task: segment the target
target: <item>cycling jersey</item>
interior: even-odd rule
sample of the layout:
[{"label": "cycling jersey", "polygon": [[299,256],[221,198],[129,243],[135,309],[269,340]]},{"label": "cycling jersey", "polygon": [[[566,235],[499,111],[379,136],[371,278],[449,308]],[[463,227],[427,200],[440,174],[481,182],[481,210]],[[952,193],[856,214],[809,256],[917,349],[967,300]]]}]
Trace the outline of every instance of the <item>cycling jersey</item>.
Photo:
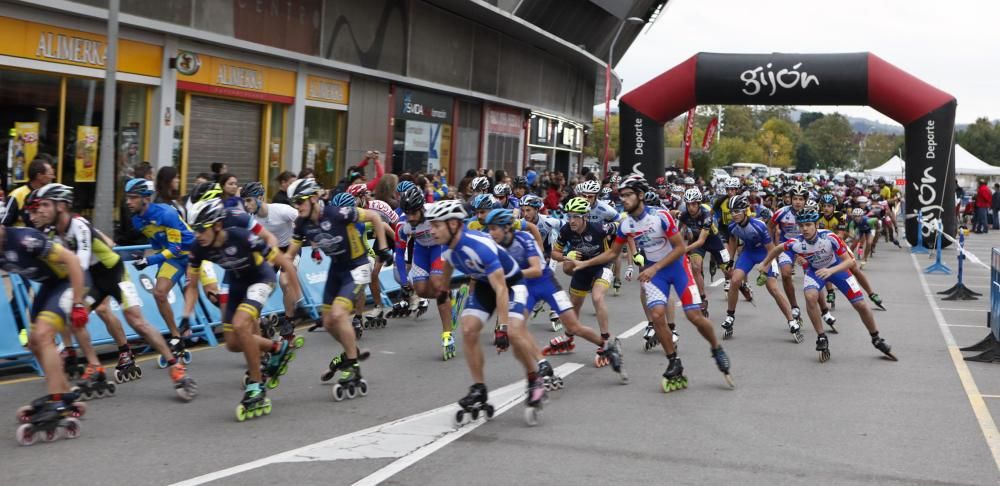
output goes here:
[{"label": "cycling jersey", "polygon": [[[431,233],[431,223],[425,219],[415,226],[409,223],[404,214],[396,228],[395,272],[402,272],[405,268],[407,251],[410,250],[410,259],[412,264],[408,275],[398,275],[401,283],[408,281],[418,282],[427,280],[430,275],[440,275],[443,270],[439,262],[443,246],[436,243]],[[431,208],[431,204],[424,204],[425,213]]]},{"label": "cycling jersey", "polygon": [[565,224],[559,231],[557,239],[553,249],[562,253],[564,256],[572,250],[580,254],[578,260],[583,261],[593,258],[601,254],[608,249],[608,231],[597,223],[587,222],[583,232],[579,233],[573,230],[569,224]]},{"label": "cycling jersey", "polygon": [[162,263],[167,260],[178,259],[187,255],[192,247],[194,236],[188,225],[182,220],[176,210],[171,206],[153,203],[149,205],[144,213],[132,217],[133,226],[139,229],[143,235],[147,237],[152,248],[158,252],[146,258],[147,262],[152,265]]},{"label": "cycling jersey", "polygon": [[744,251],[756,249],[765,248],[767,244],[771,243],[771,236],[765,223],[759,219],[748,217],[748,221],[744,224],[740,224],[733,222],[729,224],[729,232],[731,237],[734,237],[743,242],[744,247]]},{"label": "cycling jersey", "polygon": [[279,248],[285,248],[290,245],[295,222],[298,217],[298,212],[289,205],[277,203],[267,204],[267,216],[263,217],[257,216],[257,219],[263,227],[273,234],[278,241]]},{"label": "cycling jersey", "polygon": [[49,239],[42,233],[32,228],[14,227],[8,227],[0,256],[0,269],[41,283],[66,279],[68,274],[66,268],[55,257],[62,245]]},{"label": "cycling jersey", "polygon": [[82,269],[86,271],[93,268],[99,264],[107,269],[113,268],[121,259],[119,255],[112,250],[99,235],[88,220],[78,215],[74,215],[71,219],[65,235],[57,235],[54,227],[48,228],[48,235],[53,238],[57,238],[60,243],[65,247],[76,254],[80,262]]},{"label": "cycling jersey", "polygon": [[[555,279],[552,271],[548,266],[542,265],[543,272],[541,276],[525,280],[525,284],[528,290],[528,294],[525,309],[533,309],[535,303],[539,300],[544,300],[552,310],[559,314],[572,309],[572,304],[568,297]],[[515,231],[509,245],[505,246],[501,244],[521,268],[529,268],[531,257],[543,258],[539,251],[532,235],[525,232]]]},{"label": "cycling jersey", "polygon": [[859,220],[852,218],[850,219],[847,225],[847,232],[854,237],[862,236],[872,231],[867,217],[863,217]]},{"label": "cycling jersey", "polygon": [[804,235],[798,235],[783,242],[783,250],[791,252],[804,258],[810,268],[815,270],[833,267],[841,262],[841,256],[847,252],[847,248],[843,241],[835,234],[827,230],[818,230],[817,234],[813,241],[807,241]]},{"label": "cycling jersey", "polygon": [[8,194],[6,204],[6,209],[4,218],[0,223],[5,226],[18,227],[33,227],[29,214],[25,207],[25,201],[32,190],[29,184],[25,184],[15,189]]},{"label": "cycling jersey", "polygon": [[797,213],[792,206],[784,206],[776,211],[770,220],[778,229],[778,239],[784,241],[795,237],[801,234],[800,230],[797,223],[796,218]]},{"label": "cycling jersey", "polygon": [[[400,243],[405,244],[408,240],[412,239],[416,245],[427,247],[435,246],[439,246],[435,241],[430,231],[431,225],[429,221],[425,219],[417,225],[410,224],[405,215],[401,219],[400,224],[396,226],[397,234],[396,238],[398,246]],[[424,204],[424,214],[431,209],[432,204]]]},{"label": "cycling jersey", "polygon": [[637,218],[630,214],[622,222],[617,230],[616,242],[624,245],[631,236],[634,240],[637,246],[643,250],[648,265],[664,259],[674,249],[668,238],[679,233],[679,227],[667,210],[661,209],[655,209],[647,207],[641,215]]},{"label": "cycling jersey", "polygon": [[680,211],[678,219],[681,224],[690,228],[696,235],[703,230],[709,230],[709,237],[717,237],[718,233],[718,228],[715,223],[711,210],[707,205],[702,204],[698,206],[698,211],[693,215],[688,211],[686,207]]},{"label": "cycling jersey", "polygon": [[619,212],[609,203],[605,201],[598,200],[587,215],[587,218],[590,223],[594,223],[603,224],[615,222],[619,220],[621,216]]},{"label": "cycling jersey", "polygon": [[538,214],[537,219],[534,223],[538,229],[547,253],[551,250],[551,246],[558,235],[560,230],[564,224],[562,220],[546,215]]},{"label": "cycling jersey", "polygon": [[841,231],[846,230],[847,224],[847,219],[840,211],[835,211],[828,216],[821,214],[817,224],[820,229],[824,229],[832,231]]},{"label": "cycling jersey", "polygon": [[[510,242],[506,245],[500,245],[521,268],[525,269],[530,267],[530,258],[535,257],[544,260],[532,235],[522,231],[514,231]],[[526,279],[526,283],[551,276],[552,272],[550,268],[543,264],[542,267],[542,276],[531,279]]]},{"label": "cycling jersey", "polygon": [[367,250],[361,234],[353,223],[358,222],[360,217],[356,208],[344,207],[324,206],[318,222],[314,222],[312,218],[298,218],[295,224],[292,241],[300,246],[307,242],[324,253],[332,259],[330,267],[354,268],[368,263]]},{"label": "cycling jersey", "polygon": [[473,279],[484,283],[489,288],[489,275],[500,269],[509,283],[519,281],[521,277],[521,268],[506,251],[499,248],[489,236],[481,232],[472,230],[464,230],[454,248],[445,248],[441,256],[444,260],[449,262],[453,267]]},{"label": "cycling jersey", "polygon": [[369,198],[363,208],[375,211],[379,213],[389,225],[393,227],[399,223],[399,217],[389,204],[383,201]]},{"label": "cycling jersey", "polygon": [[272,266],[265,264],[273,262],[276,254],[263,240],[245,228],[224,228],[225,238],[220,246],[203,246],[196,244],[191,252],[190,267],[194,272],[200,272],[202,261],[208,261],[216,263],[226,271],[227,278],[232,281],[257,280],[269,271],[273,274]]},{"label": "cycling jersey", "polygon": [[727,227],[732,220],[731,211],[729,207],[729,195],[724,195],[717,200],[713,208],[714,211],[722,227]]}]

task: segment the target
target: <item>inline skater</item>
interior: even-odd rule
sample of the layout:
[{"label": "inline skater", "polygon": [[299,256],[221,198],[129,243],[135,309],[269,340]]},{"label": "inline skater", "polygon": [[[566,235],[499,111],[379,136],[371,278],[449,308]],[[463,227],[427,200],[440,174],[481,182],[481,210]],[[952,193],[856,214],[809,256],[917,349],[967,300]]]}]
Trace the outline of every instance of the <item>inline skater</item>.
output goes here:
[{"label": "inline skater", "polygon": [[[371,197],[368,187],[363,184],[356,184],[348,187],[348,193],[355,198],[357,207],[374,211],[382,216],[382,221],[366,223],[369,235],[376,230],[386,232],[387,238],[392,238],[395,233],[395,229],[399,223],[400,218],[388,203]],[[369,287],[375,307],[364,315],[365,322],[364,327],[382,327],[385,323],[385,311],[382,305],[380,281],[378,277],[383,269],[383,261],[376,259],[372,272],[374,276]],[[366,236],[366,242],[370,238]]]},{"label": "inline skater", "polygon": [[[297,254],[302,245],[307,243],[325,253],[331,260],[324,290],[322,309],[323,326],[344,348],[343,354],[334,357],[328,366],[331,372],[341,371],[341,375],[333,388],[334,399],[338,401],[368,393],[368,383],[361,377],[357,339],[349,318],[357,295],[371,279],[366,248],[362,240],[363,236],[353,224],[359,222],[378,221],[380,216],[369,210],[353,207],[324,206],[318,200],[322,190],[314,179],[299,179],[289,186],[287,193],[290,200],[299,213],[289,250],[290,254]],[[384,262],[392,258],[392,250],[388,247],[384,233],[376,232],[376,256]]]},{"label": "inline skater", "polygon": [[[428,211],[426,217],[430,221],[432,235],[437,243],[446,246],[442,253],[444,282],[449,282],[456,268],[473,280],[469,297],[461,316],[461,321],[466,360],[474,383],[470,388],[469,394],[458,401],[462,409],[456,416],[456,423],[464,423],[464,413],[470,413],[474,419],[482,409],[489,418],[494,412],[489,403],[484,374],[484,357],[479,344],[479,335],[483,326],[495,311],[499,319],[494,331],[494,343],[500,353],[513,346],[515,356],[526,370],[528,387],[525,414],[527,425],[537,425],[539,412],[547,395],[543,379],[539,376],[535,359],[539,352],[524,323],[525,307],[528,292],[519,266],[505,250],[500,249],[490,237],[478,231],[466,229],[464,221],[467,216],[459,201],[446,200],[434,204]],[[448,291],[447,287],[439,287],[438,291]]]},{"label": "inline skater", "polygon": [[[713,208],[720,232],[720,238],[724,241],[728,241],[729,237],[728,232],[729,224],[732,221],[730,208],[728,206],[729,200],[736,195],[740,188],[740,180],[735,177],[728,177],[724,183],[725,195],[717,199]],[[724,281],[723,291],[728,293],[731,283],[728,278]]]},{"label": "inline skater", "polygon": [[[91,285],[89,295],[93,302],[91,310],[96,311],[118,346],[119,356],[114,375],[115,382],[121,383],[141,377],[141,370],[136,364],[120,322],[105,303],[111,297],[118,303],[127,322],[151,347],[164,356],[173,356],[162,336],[146,321],[141,312],[142,305],[135,287],[129,278],[124,262],[112,249],[114,245],[84,218],[71,212],[73,200],[73,188],[52,182],[29,195],[28,208],[36,227],[42,228],[69,250],[75,253],[84,271],[89,272]],[[85,398],[91,395],[99,396],[109,389],[105,381],[105,373],[94,351],[89,333],[85,328],[73,330],[88,359],[89,364],[79,385]],[[170,358],[169,371],[176,392],[180,398],[190,402],[197,394],[197,385],[186,373],[184,365],[175,358]]]},{"label": "inline skater", "polygon": [[[530,235],[524,232],[511,229],[514,218],[511,212],[505,209],[494,209],[487,215],[486,222],[490,236],[520,265],[528,293],[525,310],[532,308],[535,302],[544,300],[549,304],[550,308],[558,312],[559,317],[565,323],[566,335],[570,337],[577,335],[598,346],[600,352],[612,366],[615,372],[619,374],[622,383],[628,383],[627,375],[622,368],[622,360],[620,352],[620,344],[618,340],[610,341],[591,329],[581,325],[573,308],[571,301],[555,279],[552,270],[542,264],[543,258]],[[562,379],[554,376],[551,366],[544,358],[539,361],[539,372],[549,389],[561,386]],[[542,355],[555,354],[571,351],[573,346],[564,347],[557,336],[550,346],[543,349]]]},{"label": "inline skater", "polygon": [[817,335],[816,350],[820,352],[819,361],[824,362],[830,359],[829,341],[825,333],[819,307],[819,293],[827,281],[833,283],[854,307],[871,337],[873,346],[892,360],[897,360],[888,343],[881,338],[871,310],[864,302],[864,297],[857,281],[850,271],[853,258],[847,250],[847,245],[836,235],[826,230],[817,229],[818,212],[812,209],[805,209],[796,215],[801,227],[800,234],[771,249],[757,268],[762,272],[768,271],[771,261],[785,252],[791,252],[795,255],[800,255],[809,263],[804,278],[804,292],[807,302],[807,311]]},{"label": "inline skater", "polygon": [[493,187],[494,207],[511,210],[515,218],[519,219],[521,216],[520,206],[521,206],[519,199],[513,196],[511,187],[505,183],[498,183]]},{"label": "inline skater", "polygon": [[[772,235],[772,241],[781,242],[798,236],[800,232],[796,219],[796,214],[803,209],[807,199],[808,191],[800,185],[795,185],[785,193],[790,197],[791,203],[775,211],[769,223],[769,229]],[[801,312],[798,305],[792,276],[794,271],[794,255],[787,251],[777,259],[779,267],[784,290],[792,310],[792,317],[801,322]]]},{"label": "inline skater", "polygon": [[[588,222],[598,224],[607,231],[609,235],[614,235],[614,229],[607,226],[619,221],[621,217],[620,213],[608,202],[598,200],[598,194],[601,188],[599,183],[594,180],[589,180],[576,185],[576,192],[578,197],[583,197],[589,205],[590,209],[586,216]],[[613,274],[613,280],[609,280],[614,290],[614,295],[619,295],[622,284],[621,277],[621,257],[612,262],[611,271]],[[607,330],[606,326],[601,329]]]},{"label": "inline skater", "polygon": [[730,386],[734,386],[730,372],[729,358],[717,340],[710,320],[701,315],[699,297],[687,261],[685,245],[675,221],[668,211],[645,208],[643,200],[644,194],[649,190],[648,185],[641,176],[629,176],[619,189],[627,216],[619,227],[614,244],[602,254],[592,259],[568,263],[578,269],[603,265],[617,257],[627,239],[633,238],[645,254],[645,265],[638,278],[646,292],[647,304],[656,335],[670,362],[664,374],[662,384],[664,393],[687,387],[687,379],[683,375],[683,367],[676,353],[671,333],[663,319],[671,286],[678,295],[687,317],[709,343],[714,360]]},{"label": "inline skater", "polygon": [[[294,356],[294,349],[288,340],[272,341],[254,333],[260,312],[274,288],[276,277],[272,265],[277,265],[285,272],[294,267],[286,256],[268,246],[263,240],[244,228],[224,227],[226,209],[221,198],[197,203],[189,213],[189,224],[196,232],[196,243],[193,247],[187,272],[189,281],[194,283],[185,289],[185,307],[189,309],[197,298],[197,282],[202,262],[207,261],[217,263],[231,276],[228,297],[222,316],[223,330],[227,351],[244,354],[247,365],[248,377],[243,397],[236,410],[236,419],[240,421],[271,413],[271,403],[261,385],[265,382],[262,375],[267,375],[267,388],[275,388],[279,382],[278,376],[284,373],[288,363]],[[265,368],[261,371],[261,353],[272,353]]]},{"label": "inline skater", "polygon": [[725,246],[719,235],[710,207],[703,204],[703,197],[701,191],[696,188],[687,189],[684,195],[685,210],[681,211],[678,220],[683,228],[689,228],[694,236],[694,241],[687,246],[687,253],[693,275],[698,288],[701,301],[701,310],[705,317],[709,317],[708,304],[704,280],[703,261],[706,255],[710,253],[712,258],[716,258],[720,263],[726,280],[731,280],[732,274],[730,252]]},{"label": "inline skater", "polygon": [[[540,213],[545,202],[538,196],[529,194],[523,198],[521,208],[526,221],[533,224],[537,227],[543,242],[542,250],[543,262],[546,268],[551,269],[552,265],[551,254],[553,244],[563,224],[562,220]],[[564,328],[555,309],[550,309],[549,319],[552,331],[557,332]],[[534,308],[532,317],[536,316],[541,310],[544,301],[538,300]]]},{"label": "inline skater", "polygon": [[31,445],[42,433],[54,439],[62,435],[68,438],[78,437],[81,426],[75,417],[85,414],[86,406],[78,400],[79,394],[71,391],[55,343],[56,336],[68,322],[75,328],[87,326],[89,310],[86,301],[86,277],[76,255],[33,228],[19,227],[7,227],[0,225],[0,269],[40,283],[29,314],[31,324],[28,346],[44,372],[48,394],[19,409],[17,415],[22,425],[17,429],[16,438],[21,445]]},{"label": "inline skater", "polygon": [[[738,296],[737,290],[745,281],[750,271],[761,262],[773,246],[770,233],[765,223],[749,214],[750,203],[745,195],[736,195],[728,204],[733,222],[729,226],[730,238],[728,244],[733,253],[741,242],[743,247],[736,262],[732,277],[734,285],[728,294],[727,316],[722,326],[724,331],[723,340],[732,337]],[[789,331],[796,343],[802,342],[801,327],[791,314],[790,306],[777,284],[778,273],[776,266],[772,264],[768,271],[757,278],[758,285],[763,281],[788,324]]]}]

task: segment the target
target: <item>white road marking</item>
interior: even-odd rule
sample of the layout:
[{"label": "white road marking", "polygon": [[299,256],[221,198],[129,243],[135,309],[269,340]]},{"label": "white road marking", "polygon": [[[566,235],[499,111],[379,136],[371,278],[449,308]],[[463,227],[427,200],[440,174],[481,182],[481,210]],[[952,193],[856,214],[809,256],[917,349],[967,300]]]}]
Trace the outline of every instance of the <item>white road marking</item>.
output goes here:
[{"label": "white road marking", "polygon": [[939,307],[939,310],[944,311],[956,311],[979,312],[988,312],[988,309],[981,309],[959,308],[947,308]]},{"label": "white road marking", "polygon": [[954,324],[947,324],[948,327],[956,327],[977,328],[985,328],[985,326],[981,325],[974,325]]},{"label": "white road marking", "polygon": [[648,323],[648,321],[642,321],[631,328],[620,334],[617,337],[622,340],[626,339],[636,334],[642,330],[644,330]]},{"label": "white road marking", "polygon": [[[400,458],[354,484],[378,484],[434,452],[484,424],[484,420],[475,421],[457,429],[451,422],[458,409],[456,403],[351,433],[176,483],[171,486],[196,486],[276,463],[311,462],[350,459]],[[496,407],[494,418],[524,401],[525,381],[521,380],[490,392],[490,401]],[[564,377],[583,367],[580,363],[566,363],[555,368],[556,374]]]},{"label": "white road marking", "polygon": [[944,317],[935,300],[935,295],[931,291],[923,272],[922,268],[915,255],[911,253],[911,260],[918,275],[923,290],[947,346],[952,361],[985,439],[998,469],[1000,471],[1000,433],[969,369],[963,358],[952,333],[945,321]]},{"label": "white road marking", "polygon": [[724,278],[721,278],[715,281],[710,284],[710,287],[716,287],[722,284],[725,280]]}]

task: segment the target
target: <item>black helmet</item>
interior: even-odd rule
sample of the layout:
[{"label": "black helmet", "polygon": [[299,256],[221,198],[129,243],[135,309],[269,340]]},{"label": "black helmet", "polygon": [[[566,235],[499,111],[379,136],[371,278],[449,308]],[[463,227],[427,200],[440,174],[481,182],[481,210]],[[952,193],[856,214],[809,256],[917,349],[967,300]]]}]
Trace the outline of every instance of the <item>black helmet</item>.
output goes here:
[{"label": "black helmet", "polygon": [[221,198],[222,192],[218,184],[213,182],[206,182],[198,184],[193,187],[189,194],[189,200],[193,203],[214,199]]},{"label": "black helmet", "polygon": [[528,181],[526,177],[524,176],[518,176],[513,179],[513,185],[515,188],[518,187],[527,187],[528,185]]},{"label": "black helmet", "polygon": [[649,190],[649,186],[645,179],[641,176],[637,175],[633,175],[628,177],[622,182],[620,188],[625,188],[630,189],[640,194],[643,194]]},{"label": "black helmet", "polygon": [[225,209],[221,199],[212,199],[204,201],[198,202],[191,210],[188,216],[188,222],[191,227],[195,229],[202,229],[210,227],[217,222],[222,221],[225,216]]},{"label": "black helmet", "polygon": [[249,198],[261,198],[265,196],[265,191],[263,185],[259,182],[249,182],[244,185],[241,191],[241,196]]},{"label": "black helmet", "polygon": [[400,206],[404,212],[409,212],[424,208],[425,198],[423,192],[415,186],[404,191],[400,196]]},{"label": "black helmet", "polygon": [[729,201],[729,207],[731,212],[739,212],[746,211],[750,206],[748,198],[744,195],[740,194],[732,197]]}]

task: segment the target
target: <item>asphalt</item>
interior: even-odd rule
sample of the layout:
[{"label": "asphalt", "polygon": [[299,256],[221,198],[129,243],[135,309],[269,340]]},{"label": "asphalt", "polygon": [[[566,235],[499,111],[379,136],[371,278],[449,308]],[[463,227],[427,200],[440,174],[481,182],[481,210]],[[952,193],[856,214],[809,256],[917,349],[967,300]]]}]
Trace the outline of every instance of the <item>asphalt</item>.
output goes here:
[{"label": "asphalt", "polygon": [[[631,383],[621,386],[610,370],[593,368],[593,346],[579,343],[575,353],[552,358],[553,365],[578,363],[584,366],[565,377],[566,388],[552,393],[538,427],[525,426],[520,402],[490,421],[463,431],[438,433],[405,460],[413,463],[393,474],[378,472],[396,461],[393,455],[360,451],[356,459],[269,459],[217,480],[214,484],[350,484],[374,473],[387,484],[524,484],[558,481],[580,484],[600,482],[694,484],[717,482],[748,484],[998,484],[1000,475],[909,252],[883,243],[866,271],[889,310],[874,312],[883,335],[901,361],[891,363],[872,347],[866,331],[841,295],[837,301],[838,335],[831,335],[832,361],[819,364],[810,329],[803,344],[794,343],[767,292],[756,287],[756,307],[739,302],[735,337],[723,343],[731,357],[736,388],[728,389],[710,356],[708,345],[683,318],[679,318],[680,350],[690,387],[667,395],[658,388],[666,362],[661,350],[642,352],[641,332],[623,340]],[[176,400],[167,373],[144,360],[142,380],[121,385],[116,396],[90,402],[80,438],[22,447],[14,441],[14,410],[44,392],[44,383],[26,374],[6,377],[0,388],[0,410],[8,410],[8,440],[0,440],[0,473],[4,485],[51,483],[168,484],[206,475],[453,404],[471,384],[460,345],[458,359],[441,362],[437,325],[429,314],[419,319],[392,319],[387,328],[367,331],[361,343],[374,353],[361,369],[372,387],[367,397],[334,403],[330,386],[318,380],[338,346],[327,334],[311,333],[272,397],[272,415],[237,424],[233,414],[240,397],[244,359],[221,348],[196,350],[189,371],[199,384],[200,394],[193,403]],[[958,345],[971,344],[986,335],[989,271],[967,264],[964,282],[985,296],[975,301],[948,302],[932,295]],[[621,296],[608,298],[613,333],[625,332],[644,319],[635,282],[626,284]],[[481,339],[487,358],[487,383],[492,391],[524,379],[510,353],[496,355],[485,331]],[[967,364],[995,422],[1000,414],[1000,377],[992,364]],[[970,236],[968,248],[988,265],[991,245],[1000,243],[1000,232]],[[710,308],[717,329],[725,312],[722,287],[709,288]],[[540,346],[554,336],[542,314],[530,326]],[[926,280],[932,293],[954,285],[955,276],[927,275]],[[377,448],[390,449],[414,437],[382,434]],[[583,322],[596,325],[589,302],[584,308]],[[954,268],[955,252],[945,250],[945,262]],[[916,261],[922,268],[931,262],[921,255]]]}]

